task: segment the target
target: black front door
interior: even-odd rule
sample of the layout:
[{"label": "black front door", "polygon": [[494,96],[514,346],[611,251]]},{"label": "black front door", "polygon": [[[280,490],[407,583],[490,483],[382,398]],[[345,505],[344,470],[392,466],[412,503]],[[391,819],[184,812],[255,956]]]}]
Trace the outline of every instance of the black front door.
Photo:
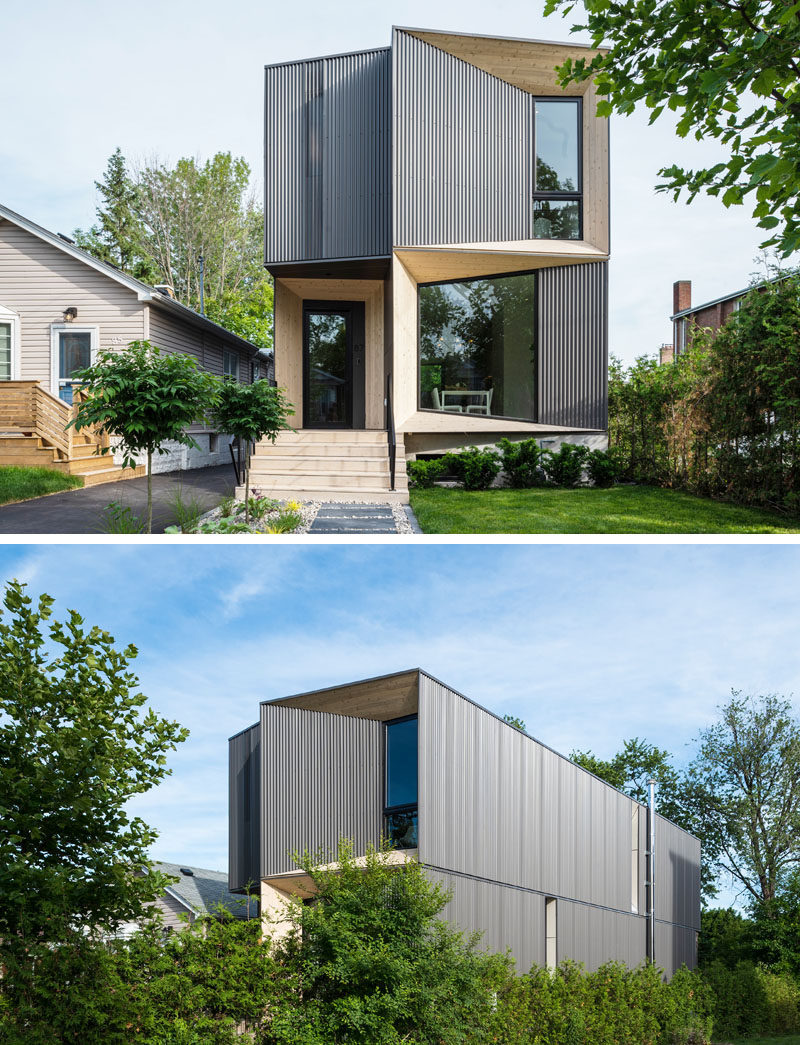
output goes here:
[{"label": "black front door", "polygon": [[364,382],[364,305],[360,302],[333,302],[305,301],[303,309],[303,428],[363,428],[365,423]]}]

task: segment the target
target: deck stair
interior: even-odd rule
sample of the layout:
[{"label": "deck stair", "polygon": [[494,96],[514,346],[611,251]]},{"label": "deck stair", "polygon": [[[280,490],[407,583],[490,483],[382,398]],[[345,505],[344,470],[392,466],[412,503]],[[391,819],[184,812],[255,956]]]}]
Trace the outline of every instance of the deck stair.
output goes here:
[{"label": "deck stair", "polygon": [[[300,429],[280,432],[274,445],[270,440],[260,440],[250,458],[250,486],[265,495],[281,499],[294,498],[300,500],[359,500],[408,503],[408,489],[402,436],[398,436],[395,490],[391,491],[387,433],[382,430],[322,430]],[[243,488],[238,488],[237,495],[243,496]]]},{"label": "deck stair", "polygon": [[35,381],[0,381],[0,466],[41,467],[84,478],[84,487],[122,480],[146,474],[146,467],[124,468],[115,464],[111,454],[96,454],[98,449],[108,445],[107,437],[92,429],[75,430],[66,427],[73,414],[74,408],[50,395]]}]

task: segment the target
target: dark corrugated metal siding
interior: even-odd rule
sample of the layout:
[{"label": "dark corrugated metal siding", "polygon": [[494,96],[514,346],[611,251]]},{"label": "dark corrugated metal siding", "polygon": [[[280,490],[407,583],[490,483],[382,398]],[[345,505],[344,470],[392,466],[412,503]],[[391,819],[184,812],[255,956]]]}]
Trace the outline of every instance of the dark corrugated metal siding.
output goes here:
[{"label": "dark corrugated metal siding", "polygon": [[607,262],[592,262],[541,269],[538,273],[537,328],[539,371],[539,423],[603,430],[607,427],[607,378],[608,356],[607,320]]},{"label": "dark corrugated metal siding", "polygon": [[231,890],[243,889],[249,884],[255,884],[257,890],[260,877],[260,726],[258,723],[230,739],[229,744],[229,886]]},{"label": "dark corrugated metal siding", "polygon": [[265,113],[265,259],[267,264],[307,260],[384,256],[390,253],[391,56],[388,48],[266,68]]},{"label": "dark corrugated metal siding", "polygon": [[340,837],[353,839],[356,855],[362,855],[368,843],[378,844],[382,830],[383,774],[383,722],[275,705],[265,704],[261,706],[262,750],[262,783],[261,798],[265,828],[262,846],[262,875],[274,875],[294,869],[291,853],[309,848],[324,850],[335,856]]},{"label": "dark corrugated metal siding", "polygon": [[498,882],[631,912],[631,800],[423,674],[420,683],[419,731],[420,859],[425,863]]},{"label": "dark corrugated metal siding", "polygon": [[394,151],[393,244],[403,246],[526,239],[532,235],[533,139],[535,102],[532,96],[451,55],[397,29],[393,35],[394,87]]}]

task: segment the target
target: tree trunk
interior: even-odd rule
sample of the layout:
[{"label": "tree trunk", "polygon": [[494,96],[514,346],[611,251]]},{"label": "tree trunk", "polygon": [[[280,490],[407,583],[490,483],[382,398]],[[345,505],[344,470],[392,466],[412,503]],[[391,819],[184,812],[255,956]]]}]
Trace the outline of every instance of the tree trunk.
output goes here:
[{"label": "tree trunk", "polygon": [[147,533],[152,534],[152,474],[151,470],[152,462],[152,450],[148,449],[147,458]]}]

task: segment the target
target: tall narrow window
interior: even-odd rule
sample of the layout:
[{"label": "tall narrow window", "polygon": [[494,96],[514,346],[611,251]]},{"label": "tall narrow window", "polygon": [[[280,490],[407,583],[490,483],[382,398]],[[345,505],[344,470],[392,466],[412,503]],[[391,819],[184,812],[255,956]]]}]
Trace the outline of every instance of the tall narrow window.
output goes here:
[{"label": "tall narrow window", "polygon": [[386,723],[386,799],[385,803],[386,837],[399,849],[417,848],[418,758],[418,725],[416,716],[412,716]]},{"label": "tall narrow window", "polygon": [[533,237],[545,239],[580,239],[582,234],[581,133],[581,98],[563,98],[559,99],[537,99],[535,103],[535,176],[533,211]]},{"label": "tall narrow window", "polygon": [[556,898],[545,898],[545,960],[546,968],[553,971],[557,966],[557,903]]},{"label": "tall narrow window", "polygon": [[631,913],[638,913],[639,907],[639,865],[640,861],[639,846],[639,816],[640,808],[638,804],[633,803],[631,814]]},{"label": "tall narrow window", "polygon": [[237,352],[227,349],[223,349],[223,377],[238,381],[239,379],[239,356]]},{"label": "tall narrow window", "polygon": [[11,380],[12,370],[12,328],[11,323],[0,322],[0,380]]}]

